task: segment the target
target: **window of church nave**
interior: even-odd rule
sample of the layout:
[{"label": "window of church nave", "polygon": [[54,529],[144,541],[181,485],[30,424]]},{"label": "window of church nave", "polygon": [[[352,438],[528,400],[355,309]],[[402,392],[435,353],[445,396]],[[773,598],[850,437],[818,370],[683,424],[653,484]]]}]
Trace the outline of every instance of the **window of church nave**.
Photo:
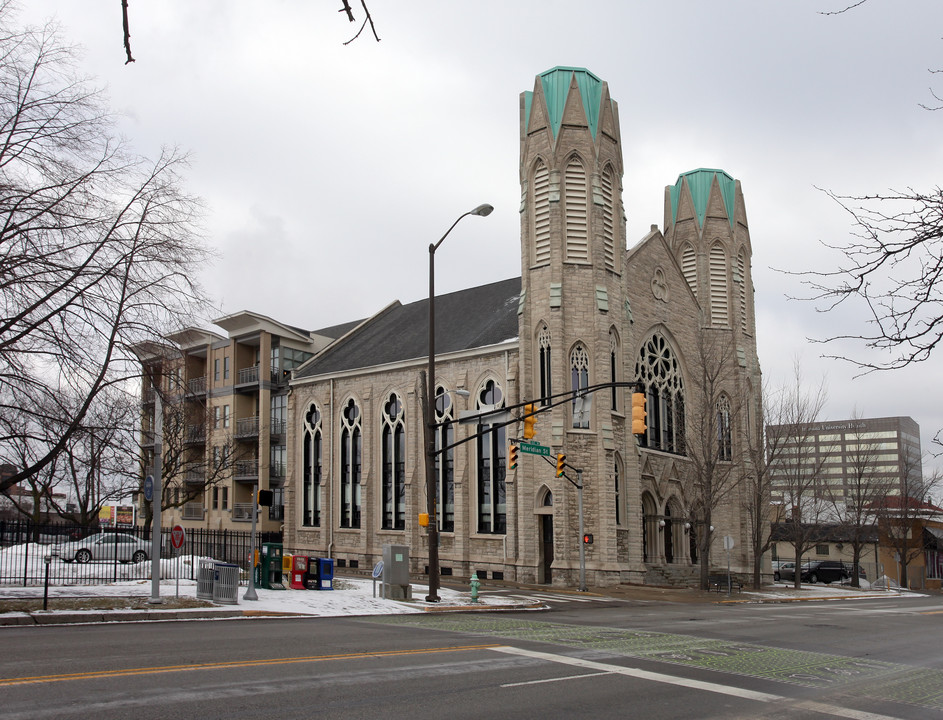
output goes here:
[{"label": "window of church nave", "polygon": [[[477,430],[477,482],[478,532],[501,534],[506,532],[506,490],[505,485],[506,463],[506,436],[504,426],[492,429],[490,424],[481,421]],[[503,395],[499,386],[492,380],[488,380],[477,397],[477,407],[479,411],[501,407],[503,403]]]},{"label": "window of church nave", "polygon": [[305,416],[303,431],[303,454],[302,525],[310,527],[320,527],[321,494],[322,464],[322,442],[321,415],[317,406],[313,403]]},{"label": "window of church nave", "polygon": [[647,419],[647,432],[640,438],[643,446],[658,450],[682,455],[686,453],[684,433],[684,393],[682,376],[677,358],[667,341],[660,333],[654,333],[642,346],[636,363],[635,378],[645,387]]},{"label": "window of church nave", "polygon": [[540,382],[539,395],[541,404],[545,406],[551,402],[552,389],[551,384],[551,333],[549,329],[546,325],[542,325],[538,334],[538,350],[539,384]]},{"label": "window of church nave", "polygon": [[[577,343],[571,352],[570,362],[571,368],[571,390],[576,391],[588,387],[589,383],[589,377],[588,373],[589,365],[588,353],[582,343]],[[582,398],[575,397],[573,401],[573,412],[572,427],[584,429],[589,428],[589,414],[581,411],[583,405]]]},{"label": "window of church nave", "polygon": [[340,442],[341,467],[340,484],[340,528],[359,528],[361,524],[361,475],[362,453],[362,435],[360,410],[354,400],[350,399],[342,412]]},{"label": "window of church nave", "polygon": [[436,510],[440,531],[447,532],[454,532],[454,448],[440,452],[442,448],[446,448],[454,442],[454,419],[452,399],[446,389],[440,386],[436,390],[435,413],[436,426],[435,437],[435,473],[438,485]]},{"label": "window of church nave", "polygon": [[[619,381],[621,376],[621,367],[618,337],[614,329],[611,329],[609,333],[609,361],[610,381],[614,383]],[[612,387],[610,392],[611,400],[611,409],[614,413],[619,411],[619,398],[622,391],[620,388]]]},{"label": "window of church nave", "polygon": [[382,490],[382,528],[387,529],[405,529],[405,437],[403,403],[394,392],[384,405],[381,436]]}]

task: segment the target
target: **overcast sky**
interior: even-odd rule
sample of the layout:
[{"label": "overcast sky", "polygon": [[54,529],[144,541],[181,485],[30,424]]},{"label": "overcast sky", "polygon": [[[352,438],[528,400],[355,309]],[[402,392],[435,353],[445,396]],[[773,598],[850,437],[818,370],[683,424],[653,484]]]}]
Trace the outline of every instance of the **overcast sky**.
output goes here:
[{"label": "overcast sky", "polygon": [[943,4],[936,0],[875,0],[840,16],[821,15],[844,7],[846,0],[704,0],[561,2],[550,0],[367,0],[382,42],[368,32],[346,47],[364,14],[356,1],[357,25],[338,13],[342,0],[169,0],[129,3],[134,64],[123,63],[120,0],[44,0],[24,9],[22,18],[37,22],[56,16],[66,39],[84,47],[83,69],[106,87],[124,133],[141,153],[154,156],[162,145],[177,145],[193,153],[189,189],[206,200],[206,230],[221,259],[202,276],[222,315],[248,309],[310,330],[368,316],[396,298],[407,303],[427,296],[428,249],[460,214],[485,201],[496,207],[490,218],[466,217],[437,253],[437,291],[445,292],[520,275],[519,93],[533,89],[536,74],[560,64],[586,67],[607,82],[621,116],[629,247],[663,219],[664,188],[685,171],[701,167],[722,168],[742,182],[752,240],[759,354],[765,377],[776,386],[790,378],[797,357],[809,385],[827,377],[829,400],[823,419],[909,415],[921,425],[925,452],[943,420],[938,368],[943,356],[908,370],[856,378],[855,368],[818,357],[827,350],[806,340],[864,327],[862,313],[821,314],[810,304],[785,299],[805,293],[798,278],[774,271],[832,268],[840,259],[821,250],[821,241],[841,242],[850,232],[849,217],[816,187],[846,195],[908,187],[927,191],[941,181],[943,114],[921,110],[943,86],[928,70],[943,67]]}]

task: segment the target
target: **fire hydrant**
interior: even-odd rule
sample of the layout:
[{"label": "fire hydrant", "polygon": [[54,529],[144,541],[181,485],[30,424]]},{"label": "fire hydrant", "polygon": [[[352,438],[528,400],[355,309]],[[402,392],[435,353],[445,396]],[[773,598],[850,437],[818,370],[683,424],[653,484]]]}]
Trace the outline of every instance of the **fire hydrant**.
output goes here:
[{"label": "fire hydrant", "polygon": [[471,597],[472,602],[478,603],[478,591],[481,583],[480,582],[477,575],[477,572],[473,572],[473,573],[470,579]]}]

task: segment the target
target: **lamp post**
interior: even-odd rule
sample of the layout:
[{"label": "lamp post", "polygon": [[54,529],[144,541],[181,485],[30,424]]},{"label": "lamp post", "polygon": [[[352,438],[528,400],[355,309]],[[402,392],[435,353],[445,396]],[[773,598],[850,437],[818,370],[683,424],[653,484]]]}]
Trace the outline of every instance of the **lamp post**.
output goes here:
[{"label": "lamp post", "polygon": [[435,313],[434,265],[435,252],[445,239],[460,221],[468,215],[487,216],[494,210],[490,204],[482,204],[459,216],[438,242],[429,245],[429,317],[428,362],[426,405],[426,476],[427,510],[429,518],[429,591],[426,602],[438,602],[439,576],[438,546],[439,542],[438,523],[436,508],[437,485],[435,470]]}]

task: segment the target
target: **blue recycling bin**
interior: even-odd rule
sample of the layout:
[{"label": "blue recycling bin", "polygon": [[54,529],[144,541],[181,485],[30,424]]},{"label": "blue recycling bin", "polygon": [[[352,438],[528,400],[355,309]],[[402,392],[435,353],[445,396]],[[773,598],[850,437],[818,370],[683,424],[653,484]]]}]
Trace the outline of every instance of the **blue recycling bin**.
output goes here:
[{"label": "blue recycling bin", "polygon": [[334,563],[333,559],[318,558],[318,574],[317,585],[319,590],[333,590],[334,567]]}]

